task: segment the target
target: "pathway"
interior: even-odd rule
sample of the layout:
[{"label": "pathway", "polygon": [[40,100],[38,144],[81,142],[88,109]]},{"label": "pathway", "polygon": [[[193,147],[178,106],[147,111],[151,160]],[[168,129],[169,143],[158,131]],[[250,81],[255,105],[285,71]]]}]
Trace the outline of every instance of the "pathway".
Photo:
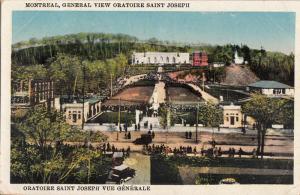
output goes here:
[{"label": "pathway", "polygon": [[202,90],[201,88],[194,84],[189,83],[188,85],[190,86],[195,90],[201,93],[202,97],[205,101],[212,102],[214,104],[218,104],[219,102],[219,100],[211,95]]},{"label": "pathway", "polygon": [[150,181],[151,178],[150,173],[151,169],[150,156],[141,154],[139,153],[131,153],[129,158],[126,158],[124,162],[124,164],[136,170],[136,176],[132,179],[125,183],[128,184],[133,184],[138,185],[140,184],[145,185],[149,185],[151,180]]}]

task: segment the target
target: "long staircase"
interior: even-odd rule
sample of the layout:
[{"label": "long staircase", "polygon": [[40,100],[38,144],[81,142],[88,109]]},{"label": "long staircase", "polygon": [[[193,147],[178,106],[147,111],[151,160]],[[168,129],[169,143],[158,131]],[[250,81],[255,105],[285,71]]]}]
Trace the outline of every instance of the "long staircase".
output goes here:
[{"label": "long staircase", "polygon": [[[142,130],[149,130],[150,128],[150,124],[152,124],[152,129],[157,128],[161,127],[160,126],[159,121],[159,117],[143,117],[143,118],[140,122],[141,131]],[[144,124],[146,123],[148,122],[148,125],[145,129]]]}]

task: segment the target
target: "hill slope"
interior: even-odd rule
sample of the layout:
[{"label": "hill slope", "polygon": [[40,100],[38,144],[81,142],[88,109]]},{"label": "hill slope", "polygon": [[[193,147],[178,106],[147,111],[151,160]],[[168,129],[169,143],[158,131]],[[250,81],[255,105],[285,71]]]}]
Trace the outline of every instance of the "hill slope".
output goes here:
[{"label": "hill slope", "polygon": [[226,67],[225,72],[226,70],[226,75],[222,83],[222,84],[229,85],[241,86],[245,86],[251,83],[258,81],[259,79],[247,66],[241,65],[236,65],[232,64],[232,65]]}]

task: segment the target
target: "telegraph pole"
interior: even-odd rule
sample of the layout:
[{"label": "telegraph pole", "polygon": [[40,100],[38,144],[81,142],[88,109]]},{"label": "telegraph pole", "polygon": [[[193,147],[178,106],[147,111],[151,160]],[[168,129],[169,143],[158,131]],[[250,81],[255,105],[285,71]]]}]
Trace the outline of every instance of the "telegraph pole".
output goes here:
[{"label": "telegraph pole", "polygon": [[204,92],[204,81],[205,73],[203,71],[202,76],[202,86]]},{"label": "telegraph pole", "polygon": [[121,104],[121,97],[119,97],[119,104],[118,108],[119,106],[118,111],[118,122],[117,137],[117,142],[119,137],[119,132],[121,125],[121,120],[120,122],[121,116],[121,106],[120,108]]},{"label": "telegraph pole", "polygon": [[167,123],[166,127],[167,131],[166,138],[166,143],[168,143],[168,127],[171,119],[170,116],[171,118],[170,113],[170,108],[168,104],[167,115]]},{"label": "telegraph pole", "polygon": [[110,84],[111,92],[111,96],[110,94],[111,98],[113,95],[113,91],[112,86],[113,88],[112,81],[112,72],[110,75],[111,79],[109,80],[111,80]]},{"label": "telegraph pole", "polygon": [[195,139],[197,145],[198,141],[198,124],[199,110],[199,102],[197,106],[196,119],[196,141]]},{"label": "telegraph pole", "polygon": [[83,62],[83,84],[82,93],[83,97],[82,108],[82,130],[84,129],[85,117],[84,118],[85,112],[84,112],[85,96],[85,84],[86,74],[85,65]]}]

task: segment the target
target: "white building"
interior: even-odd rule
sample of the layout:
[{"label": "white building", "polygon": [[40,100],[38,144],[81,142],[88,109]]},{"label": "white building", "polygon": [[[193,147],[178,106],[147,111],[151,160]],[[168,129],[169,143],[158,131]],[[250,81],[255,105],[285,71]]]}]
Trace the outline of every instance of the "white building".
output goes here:
[{"label": "white building", "polygon": [[234,63],[239,65],[244,63],[244,58],[239,56],[238,55],[237,51],[235,51],[234,59]]},{"label": "white building", "polygon": [[288,85],[276,81],[260,80],[262,81],[258,81],[247,86],[247,91],[257,91],[265,95],[273,97],[289,96],[292,97],[294,96],[294,88]]},{"label": "white building", "polygon": [[189,53],[185,53],[169,52],[146,52],[138,53],[134,52],[132,55],[132,64],[185,64],[190,63],[189,58]]},{"label": "white building", "polygon": [[222,127],[233,128],[238,128],[242,127],[243,123],[242,124],[243,116],[243,115],[241,111],[241,107],[240,105],[236,105],[230,104],[232,105],[226,105],[222,106],[223,108],[223,123]]},{"label": "white building", "polygon": [[63,109],[66,122],[70,125],[78,125],[76,126],[82,125],[83,118],[83,110],[84,112],[84,122],[100,114],[101,110],[101,101],[96,99],[86,99],[84,103],[84,111],[83,108],[83,104],[75,101],[72,103],[66,103],[62,105],[62,109]]},{"label": "white building", "polygon": [[219,62],[215,62],[211,65],[215,68],[224,67],[225,65],[225,63]]}]

